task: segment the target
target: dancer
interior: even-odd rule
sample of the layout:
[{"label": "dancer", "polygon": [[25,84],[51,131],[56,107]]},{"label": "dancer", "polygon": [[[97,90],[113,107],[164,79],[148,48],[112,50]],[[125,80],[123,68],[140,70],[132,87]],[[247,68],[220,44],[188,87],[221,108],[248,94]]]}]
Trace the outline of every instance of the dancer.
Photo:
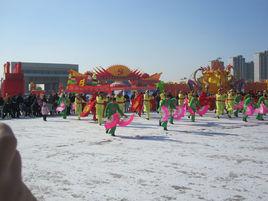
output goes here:
[{"label": "dancer", "polygon": [[80,120],[81,119],[82,107],[83,109],[82,105],[84,101],[82,100],[84,99],[82,99],[80,94],[76,94],[75,101],[75,114],[78,115],[78,119]]},{"label": "dancer", "polygon": [[197,110],[197,106],[198,108],[200,105],[198,100],[198,96],[196,92],[195,91],[192,95],[192,96],[189,102],[189,109],[193,110],[192,111],[192,113],[190,112],[191,121],[194,122],[195,122],[195,114]]},{"label": "dancer", "polygon": [[253,100],[252,99],[250,94],[247,94],[244,98],[243,113],[243,121],[247,122],[247,119],[249,115],[247,113],[248,108],[252,103]]},{"label": "dancer", "polygon": [[235,102],[234,99],[234,91],[231,89],[227,94],[226,105],[227,113],[229,118],[233,117],[232,116]]},{"label": "dancer", "polygon": [[[237,105],[239,105],[242,100],[242,97],[240,93],[237,93],[235,96],[234,100],[234,104]],[[238,117],[238,113],[242,111],[242,109],[237,108],[234,113],[234,116],[237,117]]]},{"label": "dancer", "polygon": [[161,121],[162,117],[162,115],[163,115],[161,106],[163,102],[163,101],[167,101],[164,99],[166,99],[165,94],[163,91],[161,94],[160,92],[160,99],[159,104],[158,111],[160,115],[159,124],[160,127],[162,123]]},{"label": "dancer", "polygon": [[123,111],[124,111],[125,105],[125,97],[123,95],[123,91],[120,91],[116,96],[116,101],[119,106],[120,110]]},{"label": "dancer", "polygon": [[[261,103],[262,104],[266,105],[267,100],[267,96],[264,92],[263,95],[259,97],[257,104],[257,107],[260,108],[261,107]],[[265,115],[259,112],[256,117],[257,120],[264,120],[263,116]]]},{"label": "dancer", "polygon": [[219,119],[221,115],[225,114],[224,113],[225,99],[223,92],[222,94],[222,89],[218,89],[218,93],[216,95],[216,117]]},{"label": "dancer", "polygon": [[[108,119],[112,119],[113,114],[117,113],[118,112],[121,116],[125,116],[126,117],[123,112],[120,108],[116,100],[116,98],[113,98],[112,102],[109,102],[106,107],[105,110],[105,115]],[[106,129],[106,133],[109,134],[111,134],[111,136],[115,136],[116,124],[115,126],[109,129]]]},{"label": "dancer", "polygon": [[144,111],[146,114],[146,119],[149,120],[150,118],[151,104],[150,102],[152,98],[149,94],[149,91],[147,90],[144,95],[144,101],[143,103]]},{"label": "dancer", "polygon": [[143,106],[143,93],[141,92],[137,94],[138,93],[136,93],[134,98],[132,102],[131,110],[134,112],[139,113],[137,114],[141,117]]},{"label": "dancer", "polygon": [[61,95],[61,96],[58,101],[58,105],[60,105],[61,109],[62,107],[61,113],[63,117],[63,119],[66,119],[67,117],[67,107],[68,101],[66,96],[63,92]]},{"label": "dancer", "polygon": [[173,116],[174,111],[176,108],[176,102],[177,102],[176,98],[175,98],[170,94],[169,93],[168,103],[169,115],[170,113],[169,123],[174,124],[173,119],[174,121]]},{"label": "dancer", "polygon": [[[165,95],[163,92],[161,96],[160,94],[161,98],[160,104],[161,114],[160,112],[161,117],[160,115],[159,125],[163,127],[165,131],[167,131],[168,119],[169,112],[168,110],[169,106],[168,97],[167,99]],[[166,111],[163,109],[167,109]]]},{"label": "dancer", "polygon": [[183,106],[184,105],[185,95],[182,91],[179,91],[178,98],[178,106]]},{"label": "dancer", "polygon": [[103,94],[103,93],[100,92],[96,98],[96,107],[95,105],[97,118],[98,120],[98,124],[101,125],[102,125],[103,121],[102,120],[104,114],[105,104],[104,106],[106,99]]}]

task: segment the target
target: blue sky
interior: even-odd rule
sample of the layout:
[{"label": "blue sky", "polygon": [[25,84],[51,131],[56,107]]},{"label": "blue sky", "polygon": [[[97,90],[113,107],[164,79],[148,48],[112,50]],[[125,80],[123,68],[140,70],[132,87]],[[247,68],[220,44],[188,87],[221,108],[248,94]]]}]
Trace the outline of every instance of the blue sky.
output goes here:
[{"label": "blue sky", "polygon": [[241,54],[245,56],[247,60],[252,60],[254,52],[268,50],[268,0],[262,0],[140,0],[4,0],[0,0],[0,64],[11,61],[74,63],[80,65],[80,71],[83,72],[96,66],[106,67],[113,64],[122,64],[139,69],[148,73],[163,72],[163,80],[179,81],[183,77],[189,77],[196,68],[203,65],[207,65],[209,61],[221,56],[226,63],[229,57]]}]

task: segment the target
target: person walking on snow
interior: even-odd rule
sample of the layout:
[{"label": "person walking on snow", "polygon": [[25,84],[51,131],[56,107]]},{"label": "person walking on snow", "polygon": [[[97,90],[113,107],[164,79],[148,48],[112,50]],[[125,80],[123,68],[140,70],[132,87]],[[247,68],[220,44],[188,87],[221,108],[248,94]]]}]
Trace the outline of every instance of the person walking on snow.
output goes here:
[{"label": "person walking on snow", "polygon": [[197,110],[197,106],[198,108],[200,104],[199,105],[198,96],[196,92],[194,93],[193,93],[191,98],[189,102],[189,107],[192,109],[193,113],[194,114],[190,114],[191,120],[193,122],[195,122],[195,114]]},{"label": "person walking on snow", "polygon": [[103,122],[103,120],[102,120],[104,112],[106,99],[102,93],[99,93],[97,97],[96,98],[96,115],[98,120],[98,124],[101,125]]},{"label": "person walking on snow", "polygon": [[42,103],[41,112],[42,116],[44,121],[48,121],[46,119],[50,111],[47,104],[47,100],[44,98]]},{"label": "person walking on snow", "polygon": [[121,111],[124,111],[125,105],[125,97],[123,96],[123,92],[121,91],[120,93],[116,95],[116,101],[118,104]]},{"label": "person walking on snow", "polygon": [[[120,108],[116,100],[116,98],[113,98],[111,103],[110,101],[109,103],[108,103],[105,109],[105,115],[108,119],[112,119],[112,118],[115,113],[119,113],[121,116],[125,116],[126,117],[123,112]],[[110,136],[115,136],[115,134],[116,126],[115,126],[110,129],[106,129],[106,133],[112,135]]]},{"label": "person walking on snow", "polygon": [[243,121],[247,122],[248,115],[246,113],[248,106],[252,104],[253,101],[250,94],[247,94],[244,98],[243,113]]},{"label": "person walking on snow", "polygon": [[149,94],[149,91],[147,90],[144,95],[144,104],[143,102],[144,111],[146,114],[146,119],[149,120],[150,118],[151,105],[150,100],[151,102],[152,98]]},{"label": "person walking on snow", "polygon": [[169,123],[174,124],[173,119],[173,115],[174,111],[176,108],[176,103],[177,101],[175,97],[174,97],[170,94],[169,93],[168,106],[169,112],[170,114]]},{"label": "person walking on snow", "polygon": [[219,89],[217,94],[216,95],[216,117],[219,118],[220,118],[220,116],[224,114],[225,101],[225,97],[224,94],[223,94],[221,89]]},{"label": "person walking on snow", "polygon": [[181,91],[180,91],[178,95],[178,106],[183,106],[184,105],[185,97],[184,93]]},{"label": "person walking on snow", "polygon": [[79,121],[81,119],[81,115],[83,107],[82,105],[84,101],[82,100],[84,99],[82,99],[80,94],[77,94],[75,98],[75,102],[74,100],[75,106],[75,114],[78,115],[78,116]]},{"label": "person walking on snow", "polygon": [[229,119],[230,117],[231,119],[233,112],[233,110],[235,102],[234,100],[235,98],[233,90],[232,89],[228,92],[226,102],[226,107]]}]

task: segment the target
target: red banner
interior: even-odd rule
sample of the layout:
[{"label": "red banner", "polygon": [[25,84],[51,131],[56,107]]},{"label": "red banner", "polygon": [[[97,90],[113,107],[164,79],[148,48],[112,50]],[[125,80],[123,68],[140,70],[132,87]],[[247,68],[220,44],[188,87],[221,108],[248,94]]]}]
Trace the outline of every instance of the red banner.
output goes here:
[{"label": "red banner", "polygon": [[135,90],[139,91],[146,90],[154,90],[157,88],[154,86],[128,86],[130,87],[122,86],[112,86],[112,87],[109,85],[89,86],[84,86],[72,85],[68,85],[66,91],[66,92],[81,93],[87,93],[104,92],[111,93],[112,91],[121,90],[125,90],[123,91],[130,90]]}]

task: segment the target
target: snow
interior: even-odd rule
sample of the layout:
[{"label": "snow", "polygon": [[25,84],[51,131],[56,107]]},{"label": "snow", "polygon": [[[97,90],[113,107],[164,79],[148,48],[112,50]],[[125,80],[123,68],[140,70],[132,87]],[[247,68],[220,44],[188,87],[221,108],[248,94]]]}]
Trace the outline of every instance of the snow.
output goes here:
[{"label": "snow", "polygon": [[164,132],[162,127],[158,126],[158,115],[153,113],[150,121],[135,116],[134,122],[127,127],[119,127],[116,131],[117,137],[112,137],[105,134],[104,126],[99,126],[91,121],[91,117],[78,121],[77,117],[71,116],[65,120],[59,117],[48,118],[46,123],[41,118],[31,119],[8,120],[2,121],[11,126],[19,142],[18,149],[22,155],[23,165],[23,178],[38,200],[55,201],[62,201],[117,200],[121,201],[180,200],[213,200],[217,201],[268,200],[268,121],[258,121],[251,117],[248,123],[242,122],[241,118],[229,119],[225,118],[219,119],[214,118],[214,114],[210,113],[204,117],[197,117],[196,122],[192,123],[189,119],[185,118],[168,126],[169,132]]}]

